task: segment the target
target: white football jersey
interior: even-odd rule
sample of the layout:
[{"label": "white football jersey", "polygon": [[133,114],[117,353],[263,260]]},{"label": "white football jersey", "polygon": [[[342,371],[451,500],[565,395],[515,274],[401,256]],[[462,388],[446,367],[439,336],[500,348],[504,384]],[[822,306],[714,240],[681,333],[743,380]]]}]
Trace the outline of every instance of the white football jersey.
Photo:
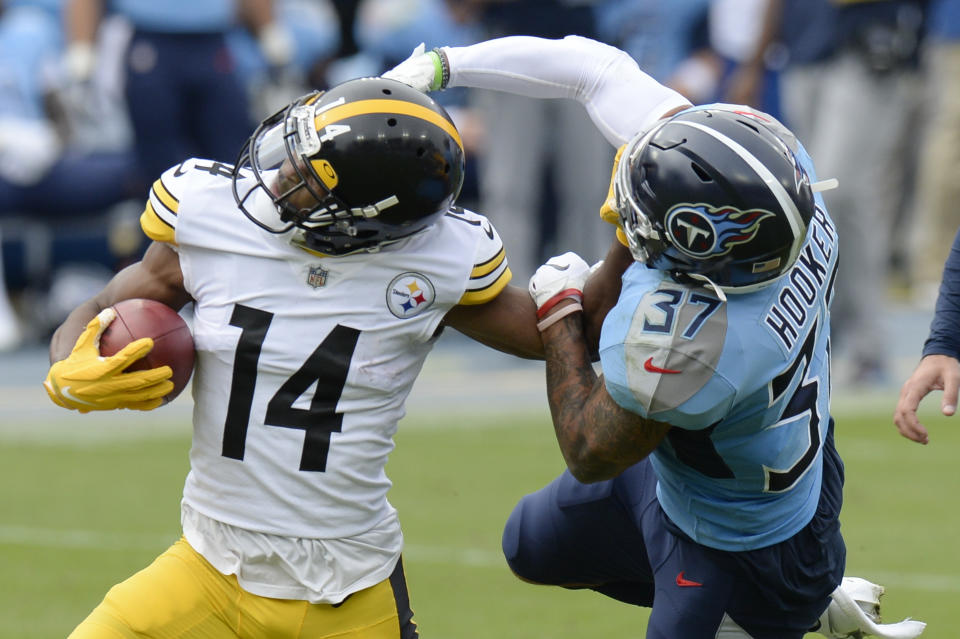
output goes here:
[{"label": "white football jersey", "polygon": [[154,184],[140,224],[152,239],[169,243],[178,252],[186,289],[195,300],[193,331],[198,355],[193,381],[194,433],[183,503],[204,516],[247,530],[295,538],[328,539],[351,537],[372,529],[396,514],[386,497],[391,484],[384,470],[404,404],[447,311],[456,305],[483,303],[498,295],[510,278],[502,242],[486,217],[452,209],[426,230],[378,251],[331,258],[290,244],[290,235],[273,235],[254,224],[235,205],[228,165],[193,159],[166,171]]}]

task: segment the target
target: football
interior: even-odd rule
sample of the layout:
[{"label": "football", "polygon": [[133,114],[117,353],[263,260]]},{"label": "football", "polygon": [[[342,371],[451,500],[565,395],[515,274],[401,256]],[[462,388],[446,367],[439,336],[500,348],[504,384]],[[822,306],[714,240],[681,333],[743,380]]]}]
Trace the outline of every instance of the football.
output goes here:
[{"label": "football", "polygon": [[164,403],[170,402],[185,388],[192,374],[195,357],[195,348],[189,326],[175,310],[160,302],[148,299],[128,299],[113,305],[117,317],[102,334],[100,342],[100,353],[104,356],[113,355],[130,342],[148,336],[155,341],[151,351],[128,367],[127,371],[143,370],[167,365],[171,367],[174,389],[164,399]]}]

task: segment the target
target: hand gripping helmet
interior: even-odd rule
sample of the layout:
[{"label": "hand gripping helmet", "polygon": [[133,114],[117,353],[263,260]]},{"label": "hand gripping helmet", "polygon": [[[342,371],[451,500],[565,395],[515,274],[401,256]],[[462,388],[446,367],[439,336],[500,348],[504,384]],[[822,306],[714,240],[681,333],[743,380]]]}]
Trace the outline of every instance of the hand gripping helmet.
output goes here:
[{"label": "hand gripping helmet", "polygon": [[446,111],[430,97],[402,83],[382,78],[363,78],[342,83],[325,92],[315,92],[301,98],[262,122],[242,151],[233,171],[233,192],[239,208],[253,221],[270,232],[281,233],[296,229],[292,240],[326,255],[343,255],[360,251],[372,251],[425,229],[447,210],[461,190],[464,172],[464,152],[460,135]]},{"label": "hand gripping helmet", "polygon": [[797,258],[815,207],[809,177],[796,159],[796,139],[776,119],[743,106],[719,105],[715,108],[687,110],[659,123],[629,142],[621,155],[614,179],[616,206],[633,258],[655,269],[667,271],[678,281],[700,280],[726,293],[746,293],[766,286],[788,271]]}]

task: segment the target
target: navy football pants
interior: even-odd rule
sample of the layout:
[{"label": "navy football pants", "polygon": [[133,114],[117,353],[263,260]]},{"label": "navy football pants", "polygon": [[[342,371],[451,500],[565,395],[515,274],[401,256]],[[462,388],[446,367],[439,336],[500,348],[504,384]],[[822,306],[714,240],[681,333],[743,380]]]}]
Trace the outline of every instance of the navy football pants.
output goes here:
[{"label": "navy football pants", "polygon": [[204,158],[232,165],[253,128],[253,121],[243,80],[238,74],[223,34],[217,33],[176,34],[136,30],[132,37],[127,55],[125,95],[135,139],[137,157],[144,180],[151,183],[170,167],[190,157]]},{"label": "navy football pants", "polygon": [[814,625],[843,576],[846,552],[837,521],[842,500],[843,464],[834,448],[832,421],[824,447],[823,485],[815,518],[792,538],[769,547],[745,552],[723,552],[693,542],[669,521],[656,499],[656,476],[648,459],[640,462],[615,479],[594,484],[582,484],[566,472],[539,491],[523,497],[510,516],[503,533],[503,551],[512,570],[523,580],[572,588],[590,588],[621,601],[653,608],[646,635],[648,639],[713,639],[724,620],[731,620],[755,639],[799,639]]}]

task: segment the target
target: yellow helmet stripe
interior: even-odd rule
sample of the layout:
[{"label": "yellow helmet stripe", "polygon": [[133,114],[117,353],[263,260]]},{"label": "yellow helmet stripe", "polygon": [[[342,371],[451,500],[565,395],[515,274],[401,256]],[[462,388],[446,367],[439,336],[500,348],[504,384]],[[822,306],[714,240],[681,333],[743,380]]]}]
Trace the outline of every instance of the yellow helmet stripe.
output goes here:
[{"label": "yellow helmet stripe", "polygon": [[320,130],[326,126],[354,116],[380,113],[405,115],[418,118],[429,122],[442,129],[456,141],[459,147],[463,150],[463,143],[459,133],[454,125],[437,112],[424,106],[405,101],[392,99],[369,99],[349,103],[328,109],[317,114],[315,121],[316,128]]}]

